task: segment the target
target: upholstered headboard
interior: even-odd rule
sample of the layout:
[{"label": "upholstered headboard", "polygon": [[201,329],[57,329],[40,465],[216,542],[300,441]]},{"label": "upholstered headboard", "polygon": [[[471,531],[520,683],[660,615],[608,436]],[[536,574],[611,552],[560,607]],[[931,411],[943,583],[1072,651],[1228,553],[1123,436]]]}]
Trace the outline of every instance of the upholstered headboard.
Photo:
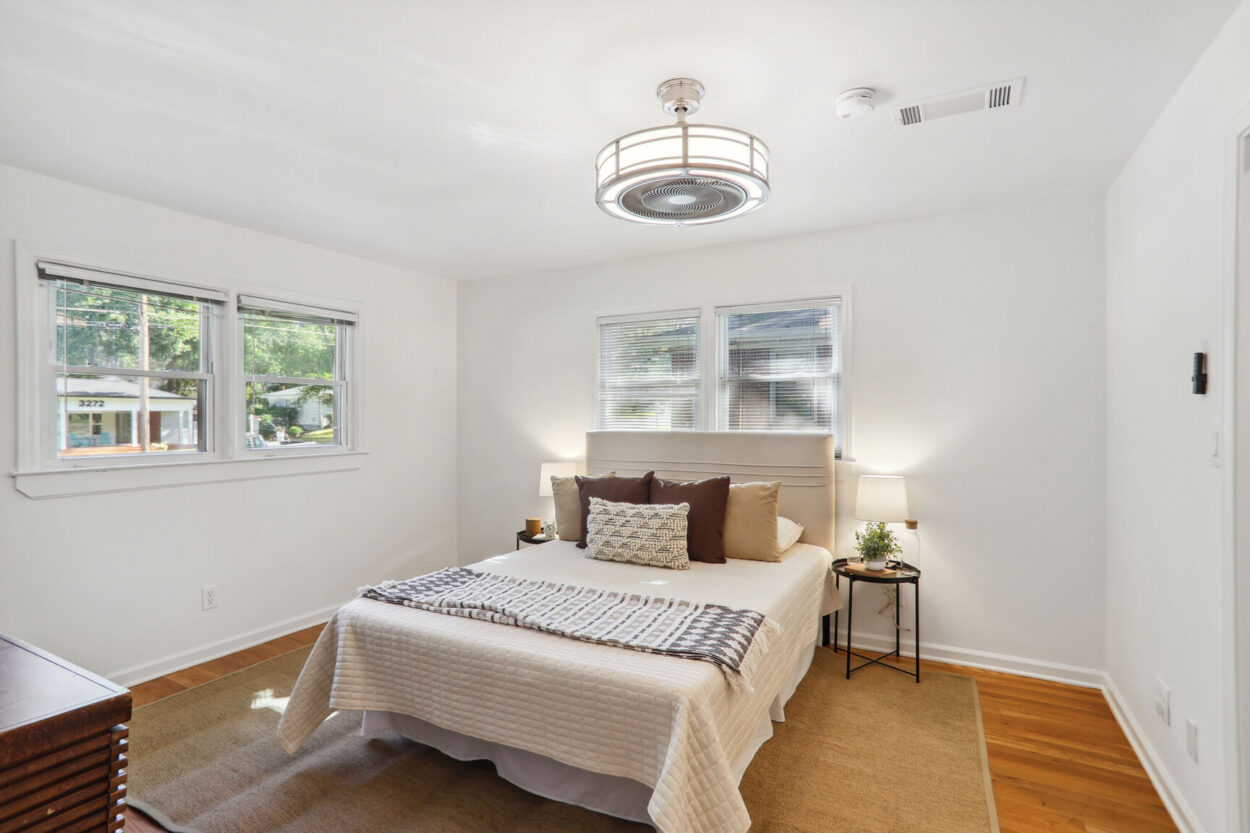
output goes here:
[{"label": "upholstered headboard", "polygon": [[802,540],[834,551],[835,499],[834,437],[827,433],[592,431],[586,437],[587,473],[596,475],[614,469],[620,476],[636,476],[652,470],[665,479],[690,480],[729,475],[732,482],[781,480],[779,513],[800,523],[806,528]]}]

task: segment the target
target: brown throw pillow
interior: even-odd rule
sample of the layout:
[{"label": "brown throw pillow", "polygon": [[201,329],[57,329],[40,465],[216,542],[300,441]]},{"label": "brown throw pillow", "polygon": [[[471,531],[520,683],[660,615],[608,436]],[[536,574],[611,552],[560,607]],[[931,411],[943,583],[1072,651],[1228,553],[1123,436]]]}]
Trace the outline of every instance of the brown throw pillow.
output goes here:
[{"label": "brown throw pillow", "polygon": [[730,487],[727,505],[724,532],[724,545],[726,557],[733,558],[766,561],[779,561],[778,544],[778,509],[780,481],[735,484]]},{"label": "brown throw pillow", "polygon": [[591,478],[576,476],[580,499],[580,536],[577,546],[584,549],[587,545],[586,536],[589,511],[591,497],[597,497],[608,501],[620,503],[645,504],[649,502],[650,485],[655,472],[647,472],[644,476],[633,478],[629,477]]},{"label": "brown throw pillow", "polygon": [[[582,531],[580,519],[580,497],[575,475],[565,476],[551,476],[558,539],[568,541],[577,541],[581,539]],[[602,475],[589,476],[588,479],[596,479],[600,477],[615,477],[615,471],[609,471]]]},{"label": "brown throw pillow", "polygon": [[730,478],[725,476],[696,481],[671,481],[656,477],[652,480],[650,488],[650,504],[689,504],[687,546],[690,560],[711,563],[726,563],[723,537],[726,509],[730,488]]}]

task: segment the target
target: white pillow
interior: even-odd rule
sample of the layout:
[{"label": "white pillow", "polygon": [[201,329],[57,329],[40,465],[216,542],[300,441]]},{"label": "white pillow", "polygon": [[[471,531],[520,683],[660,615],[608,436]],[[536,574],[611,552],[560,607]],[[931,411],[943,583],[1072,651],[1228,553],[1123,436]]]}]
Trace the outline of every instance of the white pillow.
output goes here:
[{"label": "white pillow", "polygon": [[626,562],[673,569],[690,569],[687,547],[689,503],[669,504],[634,504],[614,502],[591,496],[587,524],[587,552],[590,557],[601,560]]},{"label": "white pillow", "polygon": [[778,553],[784,553],[798,542],[804,530],[802,525],[790,519],[779,516],[777,521],[778,535]]}]

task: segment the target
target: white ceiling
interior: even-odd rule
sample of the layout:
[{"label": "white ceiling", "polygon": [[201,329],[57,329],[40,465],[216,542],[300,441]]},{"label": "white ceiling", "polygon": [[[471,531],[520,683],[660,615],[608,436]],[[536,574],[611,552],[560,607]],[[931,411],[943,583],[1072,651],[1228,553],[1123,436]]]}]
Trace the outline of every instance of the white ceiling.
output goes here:
[{"label": "white ceiling", "polygon": [[[1236,4],[1235,0],[717,0],[564,1],[290,0],[0,0],[0,161],[138,199],[440,275],[463,278],[518,273],[1104,189]],[[772,149],[772,199],[760,211],[722,224],[689,228],[643,227],[610,218],[593,205],[593,161],[598,149],[621,133],[667,122],[653,96],[657,82],[677,74],[697,77],[709,88],[699,120],[756,132]],[[875,86],[885,101],[899,102],[1022,76],[1026,79],[1022,108],[972,114],[896,131],[884,106],[863,120],[842,122],[833,114],[832,99],[849,86]]]}]

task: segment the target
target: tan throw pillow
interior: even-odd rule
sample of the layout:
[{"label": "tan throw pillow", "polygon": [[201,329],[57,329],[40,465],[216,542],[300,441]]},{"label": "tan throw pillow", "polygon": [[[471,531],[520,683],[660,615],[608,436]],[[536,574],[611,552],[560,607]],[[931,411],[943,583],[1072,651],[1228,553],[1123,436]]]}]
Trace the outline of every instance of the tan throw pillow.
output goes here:
[{"label": "tan throw pillow", "polygon": [[733,558],[767,561],[778,561],[778,509],[780,481],[736,484],[730,486],[727,504],[723,539],[726,557]]},{"label": "tan throw pillow", "polygon": [[[575,476],[570,475],[566,477],[552,476],[551,479],[558,539],[568,541],[579,541],[581,537],[581,511],[580,496]],[[615,477],[615,471],[611,471],[593,477]]]}]

